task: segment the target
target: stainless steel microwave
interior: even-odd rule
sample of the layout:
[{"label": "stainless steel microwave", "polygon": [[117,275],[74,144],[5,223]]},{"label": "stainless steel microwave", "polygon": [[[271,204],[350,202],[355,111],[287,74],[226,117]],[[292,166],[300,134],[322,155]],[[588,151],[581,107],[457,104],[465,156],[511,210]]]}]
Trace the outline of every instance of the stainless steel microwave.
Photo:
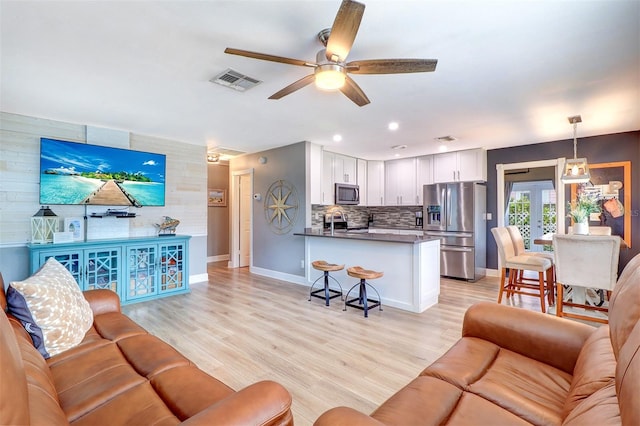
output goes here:
[{"label": "stainless steel microwave", "polygon": [[358,205],[360,201],[359,192],[359,187],[358,185],[339,183],[335,183],[335,204],[342,205]]}]

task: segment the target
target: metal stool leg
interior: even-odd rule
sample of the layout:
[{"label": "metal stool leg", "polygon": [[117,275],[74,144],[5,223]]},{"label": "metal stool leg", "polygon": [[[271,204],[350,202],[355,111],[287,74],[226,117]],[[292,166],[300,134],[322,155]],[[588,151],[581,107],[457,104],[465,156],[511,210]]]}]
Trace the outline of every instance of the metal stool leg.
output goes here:
[{"label": "metal stool leg", "polygon": [[[347,305],[359,309],[363,309],[365,318],[369,317],[368,316],[368,310],[375,307],[379,307],[382,311],[380,296],[377,290],[371,284],[367,283],[365,279],[361,279],[360,282],[351,287],[351,288],[347,293],[345,297],[345,303],[343,311],[346,311]],[[368,299],[366,287],[368,284],[376,293],[378,297],[378,300]],[[354,288],[359,287],[358,296],[350,300],[349,299],[349,294]]]},{"label": "metal stool leg", "polygon": [[[334,277],[330,276],[328,271],[323,271],[323,275],[317,278],[314,282],[311,287],[308,301],[311,301],[311,297],[316,297],[325,299],[325,305],[330,307],[330,299],[337,297],[341,297],[341,300],[343,300],[343,291],[341,286],[339,282]],[[330,288],[328,278],[332,278],[338,285],[340,289],[340,291],[335,290]],[[324,278],[324,287],[320,289],[314,291],[313,289],[315,285],[319,280]]]}]

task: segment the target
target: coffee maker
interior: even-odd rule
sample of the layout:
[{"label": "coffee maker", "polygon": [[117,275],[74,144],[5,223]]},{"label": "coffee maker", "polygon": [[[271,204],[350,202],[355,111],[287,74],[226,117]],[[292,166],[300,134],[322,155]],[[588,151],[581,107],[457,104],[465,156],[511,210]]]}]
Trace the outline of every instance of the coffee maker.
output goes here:
[{"label": "coffee maker", "polygon": [[423,213],[422,211],[419,211],[415,212],[415,226],[418,227],[422,227],[423,225]]}]

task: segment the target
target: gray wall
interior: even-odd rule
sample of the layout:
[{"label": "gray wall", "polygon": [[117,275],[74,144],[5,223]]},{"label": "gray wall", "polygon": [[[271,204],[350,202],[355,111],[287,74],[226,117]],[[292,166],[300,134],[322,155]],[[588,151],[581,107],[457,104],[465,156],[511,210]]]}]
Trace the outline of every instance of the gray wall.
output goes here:
[{"label": "gray wall", "polygon": [[[294,144],[257,153],[240,156],[230,160],[230,172],[250,169],[254,170],[253,192],[262,194],[263,200],[253,202],[253,259],[252,266],[272,271],[293,275],[304,276],[304,269],[300,267],[300,261],[305,259],[304,244],[304,237],[294,236],[294,232],[304,231],[306,213],[310,206],[305,205],[306,189],[306,142],[300,142]],[[296,188],[299,206],[297,217],[293,229],[286,234],[280,235],[272,231],[265,217],[264,204],[267,192],[272,183],[280,180],[286,180]],[[258,157],[264,157],[268,160],[263,165],[258,161]]]},{"label": "gray wall", "polygon": [[[632,183],[632,205],[630,210],[632,235],[631,248],[620,250],[620,266],[623,267],[632,257],[640,252],[640,131],[622,133],[583,138],[578,138],[578,157],[587,157],[588,163],[601,163],[623,161],[631,161]],[[497,225],[497,180],[496,165],[514,163],[552,159],[562,157],[573,158],[573,139],[546,143],[535,144],[494,150],[489,150],[487,154],[487,210],[493,214],[493,219],[487,222],[487,268],[497,269],[498,258],[496,244],[489,229]],[[567,184],[565,188],[565,199],[570,200],[570,188]]]},{"label": "gray wall", "polygon": [[[229,202],[225,207],[208,207],[207,228],[208,237],[207,242],[207,258],[213,258],[228,257],[230,251],[229,244]],[[223,189],[227,191],[227,201],[229,198],[229,167],[228,163],[213,163],[208,165],[208,188],[215,189]]]}]

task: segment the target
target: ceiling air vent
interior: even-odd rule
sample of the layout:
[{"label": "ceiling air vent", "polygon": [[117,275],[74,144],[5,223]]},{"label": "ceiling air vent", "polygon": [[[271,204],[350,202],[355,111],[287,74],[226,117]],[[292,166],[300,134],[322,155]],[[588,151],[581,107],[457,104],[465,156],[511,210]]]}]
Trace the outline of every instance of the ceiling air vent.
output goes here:
[{"label": "ceiling air vent", "polygon": [[262,81],[252,78],[229,68],[224,71],[209,81],[239,91],[243,92],[261,83]]}]

